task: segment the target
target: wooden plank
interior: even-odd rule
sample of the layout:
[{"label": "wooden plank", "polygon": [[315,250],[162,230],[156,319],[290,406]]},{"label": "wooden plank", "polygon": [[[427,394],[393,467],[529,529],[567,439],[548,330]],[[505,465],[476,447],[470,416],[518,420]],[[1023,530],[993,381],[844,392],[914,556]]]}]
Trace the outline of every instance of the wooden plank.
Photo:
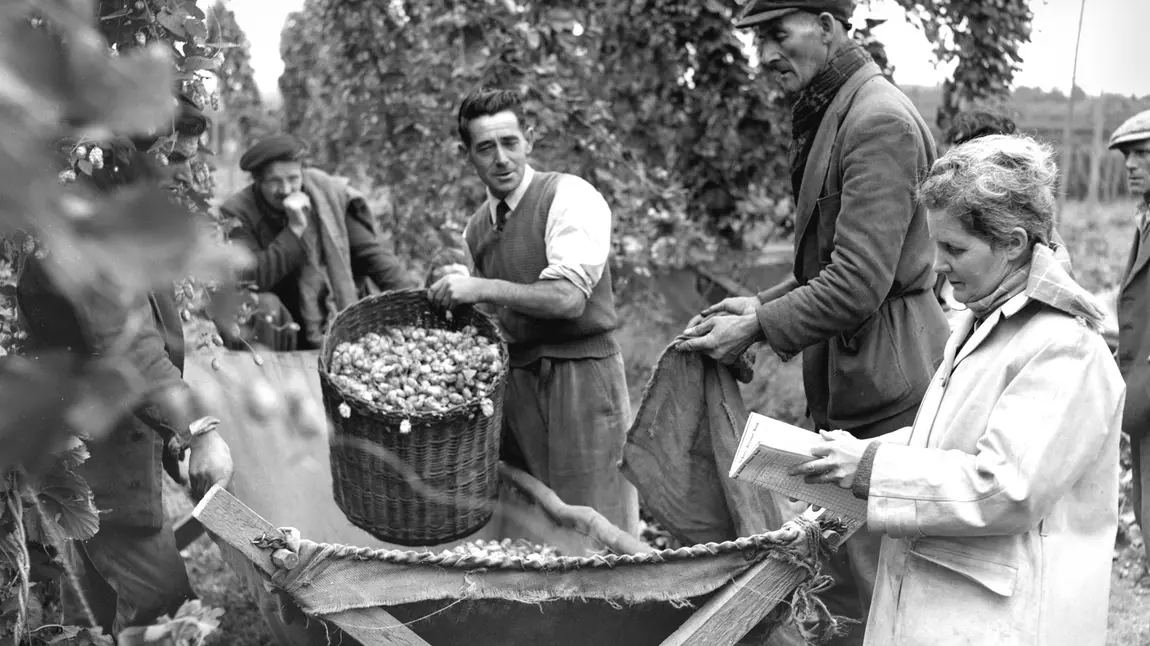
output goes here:
[{"label": "wooden plank", "polygon": [[772,559],[766,559],[746,571],[724,587],[670,636],[662,642],[660,646],[733,646],[758,624],[806,578],[806,573]]},{"label": "wooden plank", "polygon": [[252,544],[252,539],[264,535],[274,536],[283,535],[275,526],[248,508],[234,496],[218,485],[214,485],[193,511],[193,516],[197,519],[220,540],[237,550],[256,565],[262,573],[270,576],[277,571],[271,560],[271,551],[262,549]]},{"label": "wooden plank", "polygon": [[[193,511],[193,515],[222,542],[244,556],[266,575],[272,575],[276,570],[271,558],[271,550],[265,550],[252,545],[252,539],[264,535],[274,536],[283,534],[276,527],[247,507],[235,497],[216,484]],[[431,646],[416,634],[393,617],[382,608],[372,608],[355,611],[347,611],[325,617],[334,623],[342,630],[355,637],[365,646]]]},{"label": "wooden plank", "polygon": [[[732,646],[763,620],[777,605],[785,600],[807,577],[806,573],[771,559],[767,559],[751,568],[726,585],[674,633],[662,642],[660,646]],[[861,527],[856,525],[847,528],[844,534],[824,532],[824,538],[836,548]],[[808,507],[801,516],[808,522],[816,523],[825,511]]]}]

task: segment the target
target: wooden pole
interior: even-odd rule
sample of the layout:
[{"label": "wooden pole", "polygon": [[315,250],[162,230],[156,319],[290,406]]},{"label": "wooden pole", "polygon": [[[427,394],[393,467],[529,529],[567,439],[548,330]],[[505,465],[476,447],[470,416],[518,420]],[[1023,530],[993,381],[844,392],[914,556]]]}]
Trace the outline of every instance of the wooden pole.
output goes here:
[{"label": "wooden pole", "polygon": [[1098,204],[1102,165],[1106,152],[1104,137],[1104,123],[1106,96],[1103,90],[1094,102],[1093,109],[1093,132],[1090,162],[1090,171],[1087,197],[1088,207],[1087,213],[1092,214],[1096,211]]},{"label": "wooden pole", "polygon": [[[1063,133],[1063,142],[1061,184],[1059,192],[1060,207],[1065,203],[1066,197],[1068,180],[1071,170],[1073,151],[1073,132],[1075,93],[1077,73],[1082,31],[1086,0],[1081,0],[1072,73],[1071,85],[1067,102],[1067,111]],[[1055,224],[1057,224],[1061,213],[1062,207],[1055,212]]]}]

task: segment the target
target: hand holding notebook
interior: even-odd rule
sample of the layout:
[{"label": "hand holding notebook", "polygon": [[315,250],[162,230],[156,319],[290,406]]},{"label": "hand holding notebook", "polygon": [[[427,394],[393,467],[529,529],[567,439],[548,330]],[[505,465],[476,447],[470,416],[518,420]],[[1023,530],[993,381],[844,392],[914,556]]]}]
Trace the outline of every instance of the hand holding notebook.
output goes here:
[{"label": "hand holding notebook", "polygon": [[821,435],[751,412],[730,472],[730,477],[750,482],[787,496],[821,507],[853,523],[866,523],[866,502],[855,497],[849,490],[832,483],[811,484],[802,477],[789,474],[794,468],[816,459],[811,450],[826,443]]}]

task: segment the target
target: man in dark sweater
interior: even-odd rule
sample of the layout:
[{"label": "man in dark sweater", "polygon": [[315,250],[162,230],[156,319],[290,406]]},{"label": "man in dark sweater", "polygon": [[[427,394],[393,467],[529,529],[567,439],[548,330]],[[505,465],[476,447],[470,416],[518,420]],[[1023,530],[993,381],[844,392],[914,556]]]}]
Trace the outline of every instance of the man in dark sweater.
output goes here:
[{"label": "man in dark sweater", "polygon": [[470,220],[463,236],[474,274],[456,270],[439,279],[428,291],[432,302],[450,308],[462,304],[481,304],[492,309],[509,344],[510,368],[504,406],[504,443],[514,442],[527,469],[568,503],[593,507],[616,525],[633,534],[638,534],[638,503],[636,489],[621,475],[618,465],[630,419],[630,407],[621,352],[613,331],[617,323],[609,262],[612,212],[601,195],[589,183],[572,175],[536,171],[527,164],[535,133],[523,121],[519,97],[511,91],[480,91],[465,98],[458,114],[461,153],[469,160],[488,189],[488,198]]},{"label": "man in dark sweater", "polygon": [[229,324],[221,324],[221,334],[230,346],[242,345],[240,339],[261,344],[277,351],[319,348],[330,317],[368,293],[367,278],[381,291],[415,286],[395,256],[380,243],[374,219],[364,196],[344,180],[303,164],[304,146],[290,135],[277,135],[258,142],[240,160],[241,169],[252,173],[252,183],[232,196],[220,207],[222,215],[239,223],[229,234],[229,239],[248,248],[255,255],[255,264],[241,275],[241,281],[254,285],[259,297],[258,314],[246,331]]}]

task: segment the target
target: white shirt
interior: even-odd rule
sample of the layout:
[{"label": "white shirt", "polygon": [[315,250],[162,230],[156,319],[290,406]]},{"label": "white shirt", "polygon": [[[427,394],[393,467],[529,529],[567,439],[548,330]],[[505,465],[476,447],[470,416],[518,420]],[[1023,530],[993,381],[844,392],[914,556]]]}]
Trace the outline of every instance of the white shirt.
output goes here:
[{"label": "white shirt", "polygon": [[[539,280],[565,279],[575,285],[588,297],[601,278],[610,252],[612,220],[610,208],[603,197],[591,184],[576,176],[563,175],[558,183],[545,228],[545,247],[548,266],[540,273]],[[515,211],[535,175],[535,171],[527,165],[521,184],[505,200],[511,209],[508,217],[515,217]],[[488,191],[487,206],[493,225],[496,221],[496,210],[499,200]]]}]

